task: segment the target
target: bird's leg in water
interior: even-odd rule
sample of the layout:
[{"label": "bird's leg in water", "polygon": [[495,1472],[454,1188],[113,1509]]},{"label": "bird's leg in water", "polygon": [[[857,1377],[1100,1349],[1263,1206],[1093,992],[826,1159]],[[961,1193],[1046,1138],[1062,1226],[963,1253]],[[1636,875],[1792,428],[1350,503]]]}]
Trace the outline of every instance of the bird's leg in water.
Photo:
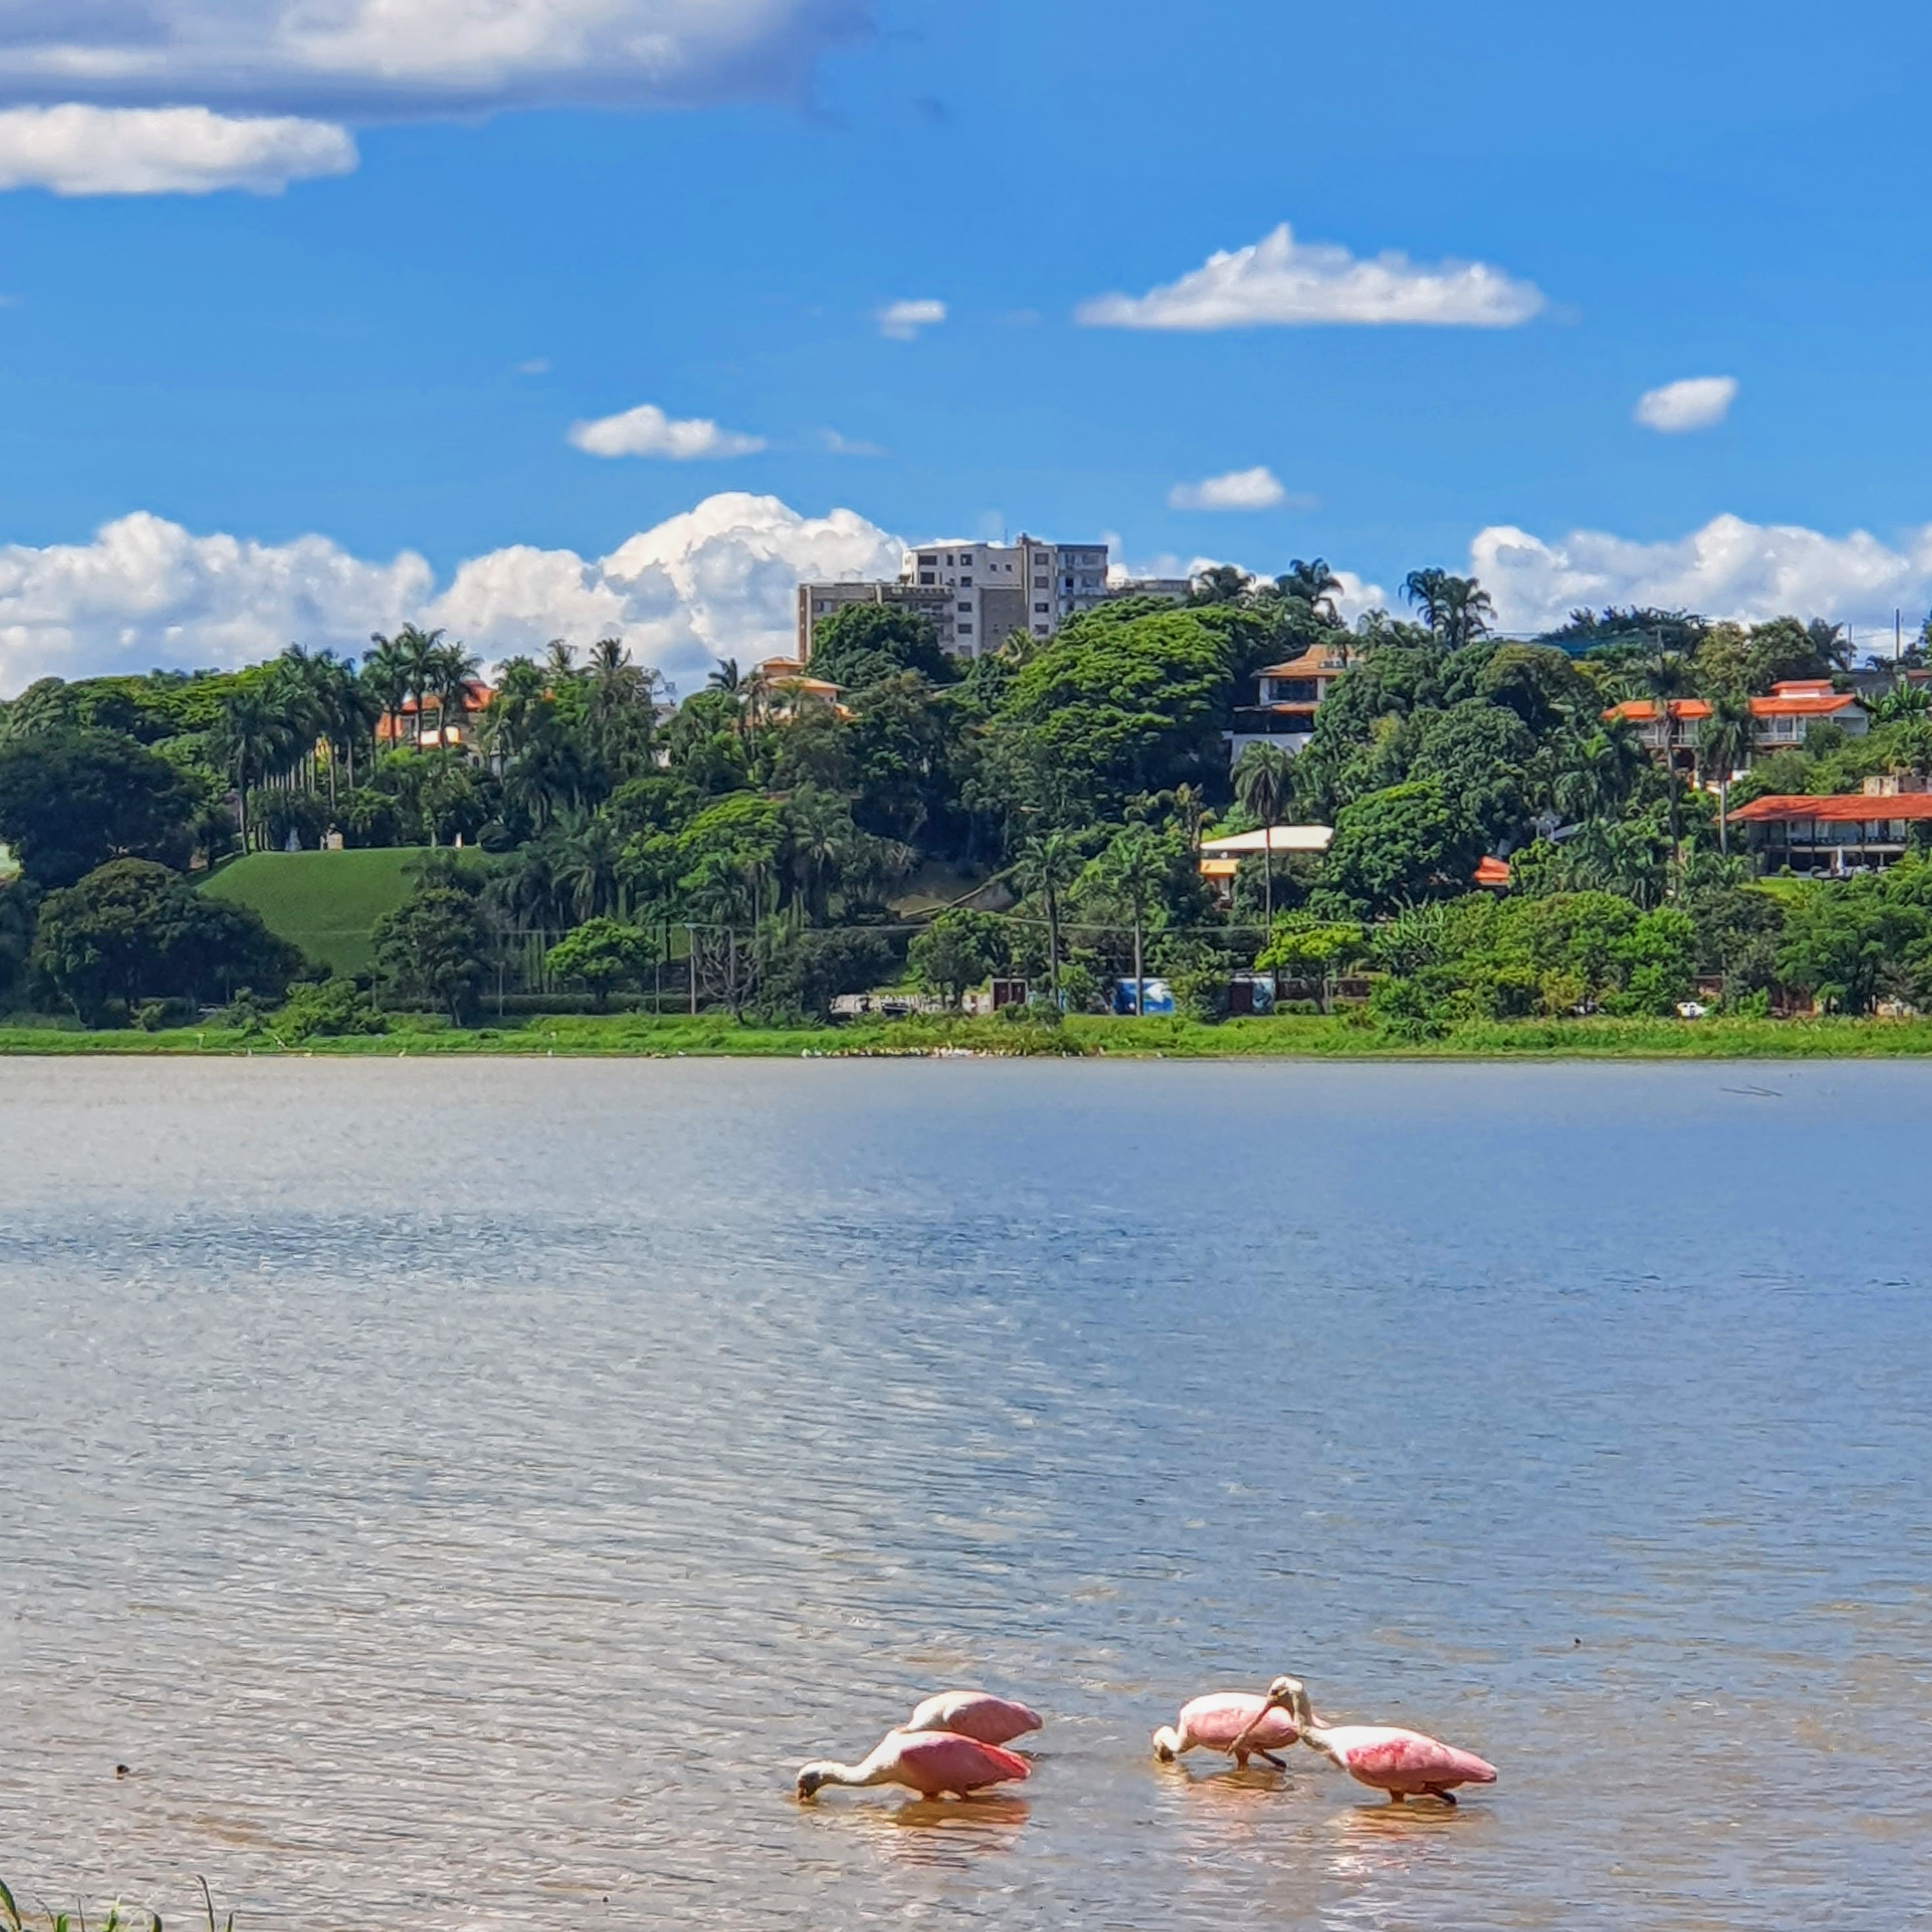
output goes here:
[{"label": "bird's leg in water", "polygon": [[1286,1760],[1271,1752],[1264,1750],[1257,1749],[1256,1754],[1268,1764],[1278,1771],[1285,1772],[1288,1768]]},{"label": "bird's leg in water", "polygon": [[1390,1803],[1393,1805],[1402,1805],[1406,1802],[1405,1794],[1399,1790],[1391,1790],[1389,1794]]},{"label": "bird's leg in water", "polygon": [[1430,1787],[1431,1794],[1452,1808],[1457,1808],[1458,1801],[1452,1792],[1448,1790],[1436,1787]]}]

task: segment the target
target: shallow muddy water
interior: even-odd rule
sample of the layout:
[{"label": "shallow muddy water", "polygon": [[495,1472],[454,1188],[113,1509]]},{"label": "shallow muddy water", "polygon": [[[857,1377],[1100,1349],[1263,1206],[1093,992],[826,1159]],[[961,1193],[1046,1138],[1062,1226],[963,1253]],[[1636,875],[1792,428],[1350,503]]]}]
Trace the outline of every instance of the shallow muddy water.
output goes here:
[{"label": "shallow muddy water", "polygon": [[[176,1923],[201,1871],[249,1928],[986,1925],[1136,1928],[1900,1928],[1918,1915],[1932,1869],[1932,1511],[1927,1504],[1932,1070],[1910,1067],[11,1062],[0,1064],[0,1868],[23,1898],[152,1900]],[[1147,1740],[1184,1696],[1288,1670],[1335,1717],[1414,1724],[1484,1753],[1503,1775],[1459,1810],[1390,1810],[1304,1752],[1286,1778],[1160,1769]],[[927,1689],[980,1682],[1046,1712],[1034,1777],[1001,1800],[934,1808],[880,1791],[789,1797],[800,1760],[862,1753]]]}]

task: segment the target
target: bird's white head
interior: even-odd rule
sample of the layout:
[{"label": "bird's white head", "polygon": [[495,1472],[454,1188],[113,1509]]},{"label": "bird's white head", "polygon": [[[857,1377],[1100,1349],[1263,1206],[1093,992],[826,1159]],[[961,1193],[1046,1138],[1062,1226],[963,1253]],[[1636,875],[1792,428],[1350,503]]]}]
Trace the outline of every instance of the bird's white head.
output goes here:
[{"label": "bird's white head", "polygon": [[1285,1674],[1271,1682],[1266,1696],[1269,1708],[1284,1709],[1291,1715],[1299,1730],[1305,1732],[1314,1722],[1310,1702],[1303,1681]]}]

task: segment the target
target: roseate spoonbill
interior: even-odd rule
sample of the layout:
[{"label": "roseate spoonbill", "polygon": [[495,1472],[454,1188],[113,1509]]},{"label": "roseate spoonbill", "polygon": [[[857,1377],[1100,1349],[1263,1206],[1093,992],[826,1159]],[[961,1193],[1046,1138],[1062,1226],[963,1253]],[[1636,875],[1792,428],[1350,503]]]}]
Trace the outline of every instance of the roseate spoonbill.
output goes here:
[{"label": "roseate spoonbill", "polygon": [[1388,1792],[1392,1803],[1402,1804],[1408,1796],[1430,1795],[1454,1807],[1453,1788],[1465,1784],[1492,1784],[1498,1776],[1496,1768],[1479,1756],[1416,1732],[1398,1727],[1362,1725],[1326,1726],[1314,1715],[1304,1685],[1297,1678],[1282,1676],[1270,1684],[1265,1702],[1271,1712],[1291,1713],[1302,1742],[1367,1786]]},{"label": "roseate spoonbill", "polygon": [[954,1690],[935,1694],[920,1702],[902,1728],[910,1732],[946,1732],[989,1745],[1002,1746],[1025,1733],[1042,1728],[1040,1714],[1024,1705],[977,1690]]},{"label": "roseate spoonbill", "polygon": [[1250,1693],[1221,1692],[1198,1696],[1180,1707],[1174,1726],[1160,1727],[1153,1735],[1154,1753],[1163,1762],[1171,1762],[1184,1753],[1197,1748],[1214,1749],[1233,1755],[1238,1768],[1245,1768],[1251,1752],[1278,1769],[1286,1770],[1286,1762],[1273,1752],[1293,1746],[1299,1733],[1290,1714],[1283,1708],[1271,1706],[1266,1698]]},{"label": "roseate spoonbill", "polygon": [[963,1798],[989,1785],[1027,1778],[1032,1768],[1027,1760],[998,1747],[946,1731],[890,1731],[864,1760],[855,1766],[820,1760],[805,1765],[797,1774],[796,1792],[801,1799],[810,1800],[826,1784],[862,1786],[897,1784],[929,1798],[952,1793]]}]

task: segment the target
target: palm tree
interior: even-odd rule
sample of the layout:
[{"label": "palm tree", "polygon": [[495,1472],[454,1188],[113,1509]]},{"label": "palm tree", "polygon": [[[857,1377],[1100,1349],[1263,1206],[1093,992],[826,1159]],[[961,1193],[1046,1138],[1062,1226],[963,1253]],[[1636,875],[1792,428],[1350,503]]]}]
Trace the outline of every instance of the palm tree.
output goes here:
[{"label": "palm tree", "polygon": [[1436,567],[1410,572],[1404,580],[1404,596],[1420,610],[1427,626],[1450,650],[1458,649],[1489,634],[1495,616],[1493,602],[1478,579],[1460,578]]},{"label": "palm tree", "polygon": [[1272,931],[1272,830],[1293,794],[1292,760],[1280,747],[1261,741],[1248,745],[1236,764],[1232,776],[1234,794],[1245,810],[1259,820],[1269,837],[1264,853],[1264,919],[1268,928]]},{"label": "palm tree", "polygon": [[544,667],[554,682],[563,682],[578,675],[575,662],[575,649],[560,637],[549,640],[546,650]]},{"label": "palm tree", "polygon": [[1310,560],[1292,560],[1288,572],[1276,579],[1275,588],[1285,598],[1304,602],[1316,617],[1331,624],[1338,618],[1334,596],[1344,588],[1341,579],[1333,572],[1324,558],[1318,557]]},{"label": "palm tree", "polygon": [[1158,838],[1143,824],[1126,827],[1115,836],[1096,863],[1096,874],[1101,883],[1130,904],[1132,916],[1136,1016],[1144,1014],[1143,934],[1147,908],[1157,896],[1167,875],[1168,862]]},{"label": "palm tree", "polygon": [[1719,790],[1720,854],[1728,856],[1728,794],[1733,773],[1749,764],[1754,745],[1754,722],[1748,698],[1733,691],[1720,690],[1710,697],[1708,716],[1700,724],[1696,752],[1700,770],[1706,779],[1714,777]]},{"label": "palm tree", "polygon": [[502,765],[514,760],[526,750],[542,728],[550,699],[548,684],[543,670],[526,656],[516,656],[506,660],[500,668],[496,689],[479,724],[479,735],[484,748]]},{"label": "palm tree", "polygon": [[251,777],[260,780],[284,766],[297,739],[275,695],[266,685],[256,684],[238,690],[226,701],[214,729],[212,748],[218,758],[235,777],[238,794],[238,826],[244,853],[250,849],[251,828],[248,809]]},{"label": "palm tree", "polygon": [[836,875],[855,832],[848,806],[835,794],[809,784],[801,785],[794,794],[785,812],[788,850],[801,905],[808,922],[821,922],[828,914],[831,881]]},{"label": "palm tree", "polygon": [[1029,837],[1013,869],[1016,879],[1027,895],[1038,894],[1042,900],[1048,928],[1050,988],[1056,1010],[1059,1008],[1059,895],[1073,884],[1082,868],[1083,857],[1076,836],[1066,830],[1057,828]]},{"label": "palm tree", "polygon": [[381,715],[388,724],[388,738],[393,748],[400,736],[399,716],[402,702],[409,692],[409,670],[404,654],[393,641],[380,634],[371,634],[374,648],[364,658],[360,674],[362,684],[380,706]]},{"label": "palm tree", "polygon": [[1661,730],[1672,863],[1677,862],[1679,845],[1679,806],[1677,771],[1672,744],[1672,703],[1685,692],[1690,683],[1690,667],[1683,653],[1666,647],[1660,632],[1655,634],[1652,651],[1633,668],[1627,682],[1634,693],[1648,700]]},{"label": "palm tree", "polygon": [[478,678],[481,668],[478,659],[459,643],[438,645],[433,653],[430,690],[437,700],[437,744],[447,742],[447,714],[453,703],[458,710],[459,726],[466,714],[470,688]]},{"label": "palm tree", "polygon": [[443,632],[440,629],[427,634],[413,624],[407,624],[389,641],[399,653],[410,695],[416,700],[416,736],[418,748],[421,746],[426,700],[429,693],[436,688],[440,671],[440,653]]}]

